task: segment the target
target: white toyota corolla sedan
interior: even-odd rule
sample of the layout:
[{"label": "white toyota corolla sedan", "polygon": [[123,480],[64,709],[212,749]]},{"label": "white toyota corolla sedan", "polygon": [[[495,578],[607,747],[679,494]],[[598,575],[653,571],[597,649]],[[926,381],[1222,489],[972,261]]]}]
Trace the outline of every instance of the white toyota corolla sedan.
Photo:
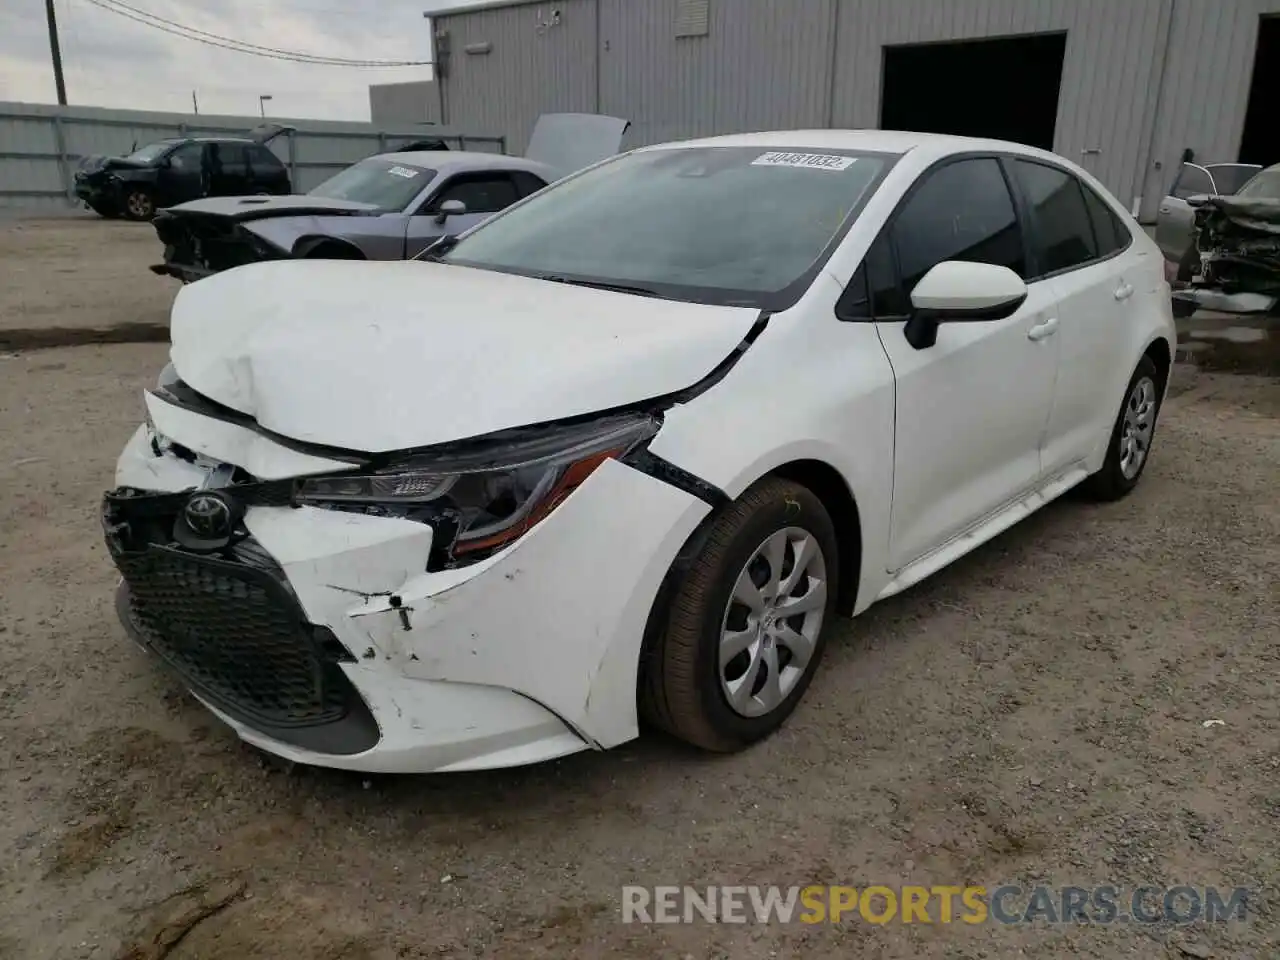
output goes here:
[{"label": "white toyota corolla sedan", "polygon": [[102,511],[106,540],[122,576],[117,607],[125,628],[246,741],[295,761],[367,771],[458,771],[534,762],[634,739],[641,718],[709,751],[734,751],[768,735],[794,710],[815,674],[837,614],[854,614],[930,575],[1078,484],[1103,500],[1125,496],[1141,479],[1167,384],[1175,336],[1160,250],[1094,177],[1058,156],[1009,143],[876,131],[787,131],[646,147],[608,160],[530,197],[416,262],[278,261],[237,268],[182,289],[173,308],[171,363],[145,398],[148,417],[125,448]]}]

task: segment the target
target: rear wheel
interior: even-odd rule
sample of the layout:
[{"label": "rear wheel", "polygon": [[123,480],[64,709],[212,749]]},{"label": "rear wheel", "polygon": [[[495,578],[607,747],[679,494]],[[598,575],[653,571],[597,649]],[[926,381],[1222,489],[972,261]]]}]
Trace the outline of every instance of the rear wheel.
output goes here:
[{"label": "rear wheel", "polygon": [[777,478],[766,478],[749,489],[714,521],[699,555],[677,583],[665,619],[665,627],[646,666],[640,706],[645,718],[685,741],[709,750],[725,752],[740,749],[771,734],[793,711],[814,676],[834,612],[839,559],[834,526],[821,501],[805,487]]},{"label": "rear wheel", "polygon": [[1086,494],[1102,501],[1115,500],[1127,495],[1137,484],[1147,464],[1162,398],[1162,379],[1153,361],[1145,355],[1138,365],[1126,389],[1125,400],[1114,425],[1103,467],[1086,481],[1083,487]]},{"label": "rear wheel", "polygon": [[155,211],[154,201],[149,191],[141,188],[130,188],[125,197],[125,214],[128,219],[138,221],[146,221],[153,218]]}]

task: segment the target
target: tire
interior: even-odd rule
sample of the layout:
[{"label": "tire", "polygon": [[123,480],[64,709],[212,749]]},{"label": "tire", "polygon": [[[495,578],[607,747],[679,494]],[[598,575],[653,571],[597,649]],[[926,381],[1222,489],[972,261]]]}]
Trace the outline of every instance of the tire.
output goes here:
[{"label": "tire", "polygon": [[125,217],[130,220],[137,221],[148,221],[152,219],[155,213],[154,201],[149,191],[141,188],[131,188],[125,195],[123,207]]},{"label": "tire", "polygon": [[[1153,361],[1145,355],[1139,363],[1126,388],[1122,404],[1109,439],[1106,458],[1101,469],[1087,479],[1082,486],[1083,492],[1091,498],[1100,501],[1114,501],[1128,495],[1137,485],[1148,463],[1163,396],[1162,379]],[[1135,465],[1128,457],[1136,455],[1129,451],[1129,438],[1134,435],[1137,426],[1145,427],[1145,444]],[[1141,438],[1144,434],[1139,432],[1136,437]]]},{"label": "tire", "polygon": [[[767,478],[756,483],[712,521],[699,553],[685,571],[677,574],[666,611],[660,611],[662,627],[644,668],[639,701],[643,718],[686,742],[713,752],[737,751],[773,733],[793,711],[815,674],[834,615],[839,571],[838,544],[831,518],[820,500],[807,488],[779,478]],[[811,596],[810,609],[783,620],[768,595],[773,578],[771,543],[782,547],[779,568],[784,583],[795,571],[799,547],[807,542],[817,555],[810,554],[787,599],[795,601]],[[739,575],[764,584],[756,612],[734,598]],[[721,643],[723,630],[736,628],[743,650],[721,667]]]}]

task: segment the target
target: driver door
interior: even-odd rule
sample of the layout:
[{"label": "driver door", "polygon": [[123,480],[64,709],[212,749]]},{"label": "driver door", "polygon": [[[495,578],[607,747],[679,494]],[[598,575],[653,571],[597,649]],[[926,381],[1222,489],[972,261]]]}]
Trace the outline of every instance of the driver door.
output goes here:
[{"label": "driver door", "polygon": [[[441,236],[460,234],[520,199],[521,195],[511,174],[506,171],[493,171],[456,174],[447,178],[409,219],[406,235],[405,258],[413,258]],[[442,224],[436,220],[442,204],[451,200],[461,201],[467,212],[448,216]]]},{"label": "driver door", "polygon": [[911,288],[936,264],[950,259],[1006,266],[1025,279],[1028,264],[1023,232],[1000,160],[988,156],[959,158],[924,173],[893,217],[865,260],[879,337],[894,369],[896,385],[894,465],[889,550],[891,573],[952,541],[1035,487],[1041,477],[1041,451],[1051,410],[1058,360],[1056,291],[1052,280],[1029,283],[1027,300],[1007,319],[976,321],[942,319],[934,345],[917,349],[904,336]]},{"label": "driver door", "polygon": [[190,142],[178,146],[165,157],[157,176],[156,206],[169,206],[200,198],[203,193],[202,183],[203,145],[197,142]]}]

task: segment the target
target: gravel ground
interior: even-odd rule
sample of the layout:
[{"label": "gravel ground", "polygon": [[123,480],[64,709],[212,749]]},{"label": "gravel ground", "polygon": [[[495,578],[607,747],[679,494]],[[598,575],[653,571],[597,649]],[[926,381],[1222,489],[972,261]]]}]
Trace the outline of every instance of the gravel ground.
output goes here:
[{"label": "gravel ground", "polygon": [[169,310],[179,282],[150,272],[147,267],[162,260],[162,247],[151,224],[104,220],[88,216],[0,221],[0,349],[67,344],[105,338],[111,330],[113,339],[165,339]]},{"label": "gravel ground", "polygon": [[[1132,498],[1102,508],[1066,497],[916,588],[840,625],[807,698],[781,733],[742,755],[707,758],[653,733],[621,749],[524,769],[471,775],[369,778],[275,764],[241,744],[126,640],[110,608],[114,577],[100,540],[96,503],[166,352],[162,344],[83,346],[0,354],[0,852],[0,958],[383,960],[439,956],[695,958],[855,957],[1276,957],[1280,938],[1279,570],[1280,391],[1273,378],[1180,368],[1146,478]],[[1251,886],[1259,895],[1248,923],[1203,925],[868,925],[624,925],[618,918],[622,884],[1011,884]],[[18,289],[0,288],[0,329],[19,327],[14,302],[88,328],[161,308],[165,293],[138,279],[150,252],[138,240],[130,283],[99,276],[95,294],[21,258]],[[17,258],[0,233],[0,261],[7,272]],[[92,223],[132,242],[134,226]]]}]

